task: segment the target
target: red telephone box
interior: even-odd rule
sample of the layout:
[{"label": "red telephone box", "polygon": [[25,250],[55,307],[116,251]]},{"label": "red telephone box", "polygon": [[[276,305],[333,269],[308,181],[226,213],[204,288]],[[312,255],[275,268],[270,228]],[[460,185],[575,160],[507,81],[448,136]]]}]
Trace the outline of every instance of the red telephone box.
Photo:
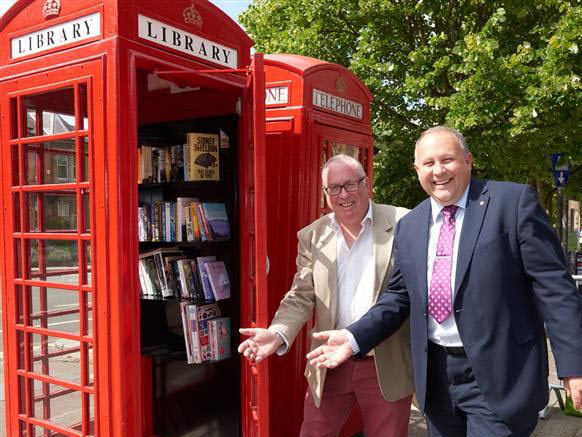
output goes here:
[{"label": "red telephone box", "polygon": [[[338,153],[345,153],[359,159],[371,180],[373,175],[373,138],[370,128],[370,104],[373,98],[366,86],[345,67],[298,55],[265,55],[266,102],[268,226],[270,230],[267,245],[270,267],[267,278],[269,294],[268,298],[269,316],[273,316],[284,293],[288,290],[296,270],[295,261],[297,250],[296,232],[327,211],[319,174],[327,159]],[[268,360],[270,404],[271,411],[285,411],[285,414],[272,414],[270,418],[270,436],[298,436],[302,419],[306,382],[303,376],[309,344],[310,325],[299,335],[289,353],[282,358],[273,357]],[[356,410],[344,428],[343,435],[350,435],[361,430],[360,412]]]},{"label": "red telephone box", "polygon": [[[252,368],[237,357],[215,363],[186,366],[179,344],[180,312],[175,299],[140,299],[139,253],[149,249],[176,245],[191,256],[215,254],[224,259],[232,279],[232,297],[220,307],[232,320],[235,344],[237,326],[267,323],[265,212],[264,79],[262,54],[250,57],[251,40],[231,19],[207,1],[105,0],[19,0],[0,21],[1,202],[0,235],[7,430],[11,436],[181,436],[193,430],[227,436],[268,436],[267,367]],[[231,239],[218,242],[138,242],[138,207],[144,200],[174,202],[180,197],[200,196],[200,200],[223,202],[229,214]],[[156,182],[142,179],[141,150],[149,141],[162,148],[185,142],[187,133],[211,131],[222,135],[218,181],[162,181],[160,166]]]}]

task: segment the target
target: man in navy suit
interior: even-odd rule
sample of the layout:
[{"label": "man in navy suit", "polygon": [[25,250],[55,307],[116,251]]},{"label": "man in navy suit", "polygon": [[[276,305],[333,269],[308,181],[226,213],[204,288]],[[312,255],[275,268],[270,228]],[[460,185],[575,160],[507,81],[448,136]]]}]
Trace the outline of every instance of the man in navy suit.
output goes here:
[{"label": "man in navy suit", "polygon": [[528,186],[512,183],[480,180],[471,177],[472,156],[462,135],[454,129],[438,126],[423,133],[416,144],[414,165],[422,187],[430,196],[401,220],[397,231],[395,267],[387,289],[375,305],[361,319],[344,330],[315,333],[314,337],[328,341],[307,355],[313,365],[333,368],[353,354],[365,354],[375,345],[393,332],[410,316],[412,356],[416,394],[421,411],[426,415],[431,437],[474,437],[529,436],[537,424],[538,412],[548,403],[548,369],[545,327],[548,332],[558,371],[577,408],[582,408],[582,300],[568,271],[560,244],[533,190]]}]

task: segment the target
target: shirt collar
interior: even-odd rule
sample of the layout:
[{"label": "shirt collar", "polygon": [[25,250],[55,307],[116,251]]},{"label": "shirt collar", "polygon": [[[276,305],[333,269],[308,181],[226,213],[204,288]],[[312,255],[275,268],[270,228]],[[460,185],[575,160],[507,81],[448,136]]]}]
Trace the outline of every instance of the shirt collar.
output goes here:
[{"label": "shirt collar", "polygon": [[[372,203],[369,199],[369,204],[367,212],[361,222],[362,228],[363,230],[365,226],[367,221],[369,221],[371,227],[373,224]],[[340,230],[340,227],[338,221],[336,220],[335,213],[331,213],[330,216],[331,221],[330,225],[336,232]]]},{"label": "shirt collar", "polygon": [[[431,207],[432,223],[436,223],[437,218],[441,211],[445,206],[440,203],[431,197],[430,199]],[[469,187],[468,185],[463,194],[457,201],[454,205],[458,206],[460,208],[465,209],[466,207],[468,195]]]}]

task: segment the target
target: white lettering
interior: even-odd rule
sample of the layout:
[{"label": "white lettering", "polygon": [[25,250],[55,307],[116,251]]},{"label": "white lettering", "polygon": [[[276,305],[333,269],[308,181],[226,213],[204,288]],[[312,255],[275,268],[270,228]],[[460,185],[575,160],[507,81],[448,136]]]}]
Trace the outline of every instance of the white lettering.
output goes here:
[{"label": "white lettering", "polygon": [[363,105],[359,103],[337,96],[325,92],[314,88],[312,101],[314,106],[359,119],[363,119]]},{"label": "white lettering", "polygon": [[47,50],[60,47],[65,46],[73,42],[81,41],[101,35],[101,28],[100,13],[93,14],[46,28],[35,32],[11,39],[11,58],[16,59],[22,57],[41,53]]},{"label": "white lettering", "polygon": [[238,54],[236,50],[214,42],[172,26],[140,14],[138,17],[138,36],[144,40],[159,45],[173,49],[191,56],[231,68],[237,68],[238,64]]}]

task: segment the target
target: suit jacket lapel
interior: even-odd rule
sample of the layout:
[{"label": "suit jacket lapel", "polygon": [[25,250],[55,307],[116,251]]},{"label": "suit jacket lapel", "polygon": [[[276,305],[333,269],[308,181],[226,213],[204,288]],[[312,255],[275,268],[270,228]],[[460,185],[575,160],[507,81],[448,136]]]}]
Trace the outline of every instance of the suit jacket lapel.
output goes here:
[{"label": "suit jacket lapel", "polygon": [[472,179],[468,195],[466,208],[464,214],[461,237],[459,242],[455,278],[455,297],[458,291],[469,266],[482,225],[489,201],[488,190],[484,181],[476,179]]},{"label": "suit jacket lapel", "polygon": [[422,304],[422,308],[428,308],[428,287],[427,276],[428,256],[429,234],[431,218],[431,206],[430,199],[427,199],[418,206],[419,210],[415,228],[419,230],[418,234],[413,237],[410,243],[413,245],[412,252],[416,261],[416,268],[417,272],[416,276],[419,282],[417,288],[420,292],[420,297]]},{"label": "suit jacket lapel", "polygon": [[375,277],[373,302],[376,302],[382,287],[383,282],[387,272],[392,254],[393,246],[392,242],[394,235],[394,228],[395,224],[393,220],[385,215],[377,213],[377,206],[372,202],[373,220],[373,254],[375,261]]},{"label": "suit jacket lapel", "polygon": [[315,290],[326,290],[327,296],[320,296],[327,299],[330,312],[331,325],[329,329],[333,329],[335,326],[336,320],[338,292],[337,287],[337,270],[336,266],[337,262],[337,240],[334,229],[331,226],[331,219],[322,234],[320,240],[316,243],[324,258],[329,260],[332,265],[331,265],[326,278],[320,278],[322,279],[319,283],[315,284]]}]

